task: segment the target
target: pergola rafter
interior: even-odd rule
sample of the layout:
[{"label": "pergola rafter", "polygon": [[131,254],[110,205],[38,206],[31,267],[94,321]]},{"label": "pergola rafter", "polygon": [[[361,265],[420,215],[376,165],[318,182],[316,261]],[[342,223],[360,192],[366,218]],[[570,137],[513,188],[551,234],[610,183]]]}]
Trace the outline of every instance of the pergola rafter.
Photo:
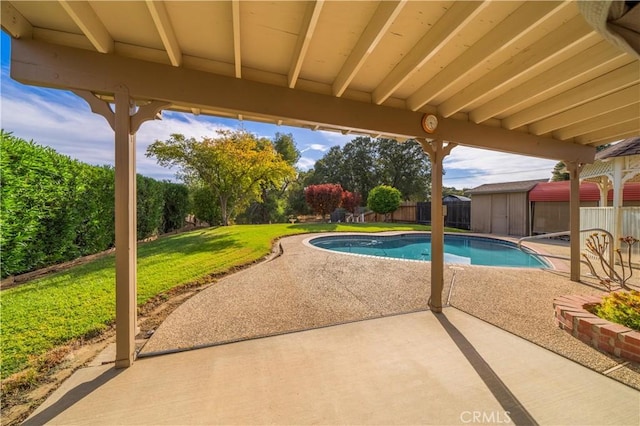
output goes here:
[{"label": "pergola rafter", "polygon": [[386,100],[415,72],[440,51],[467,23],[471,21],[486,7],[488,3],[474,2],[456,2],[433,27],[430,31],[423,36],[420,40],[383,80],[372,93],[372,99],[375,104],[381,104]]},{"label": "pergola rafter", "polygon": [[162,40],[165,50],[166,50],[172,65],[177,67],[182,64],[182,53],[179,45],[163,0],[146,0],[146,4],[152,17],[159,34]]},{"label": "pergola rafter", "polygon": [[76,1],[60,0],[60,4],[81,30],[90,41],[97,51],[103,53],[113,52],[115,43],[108,31],[89,3],[85,1]]},{"label": "pergola rafter", "polygon": [[502,50],[516,42],[539,26],[549,14],[566,5],[559,2],[547,2],[543,4],[525,3],[506,19],[498,24],[487,34],[458,57],[407,99],[407,106],[412,110],[416,111],[432,100],[465,75],[480,66],[486,64]]}]

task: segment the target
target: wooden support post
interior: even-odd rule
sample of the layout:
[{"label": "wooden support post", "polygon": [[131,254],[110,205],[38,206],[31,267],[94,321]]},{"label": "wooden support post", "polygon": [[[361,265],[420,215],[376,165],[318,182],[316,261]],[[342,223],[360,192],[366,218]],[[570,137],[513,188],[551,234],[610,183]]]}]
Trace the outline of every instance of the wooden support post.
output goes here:
[{"label": "wooden support post", "polygon": [[135,153],[135,136],[131,130],[131,114],[133,106],[127,91],[123,88],[115,94],[115,213],[116,275],[116,368],[128,367],[133,363],[135,356],[135,342],[137,309],[136,270],[137,249],[136,230],[136,176]]},{"label": "wooden support post", "polygon": [[566,168],[570,175],[570,264],[570,279],[576,282],[580,282],[580,260],[581,256],[580,251],[580,195],[579,191],[580,187],[580,173],[584,164],[573,162],[565,161]]},{"label": "wooden support post", "polygon": [[443,311],[442,295],[444,284],[444,220],[442,200],[442,188],[443,160],[457,144],[449,143],[445,146],[442,140],[425,141],[420,141],[424,151],[431,159],[432,184],[431,197],[431,295],[429,301],[429,306],[432,311],[438,313]]},{"label": "wooden support post", "polygon": [[120,84],[114,91],[115,105],[115,114],[111,109],[108,103],[101,100],[89,91],[78,90],[73,92],[87,101],[93,112],[102,115],[108,122],[115,132],[115,234],[116,256],[116,356],[115,365],[117,369],[131,366],[135,358],[135,336],[137,332],[137,238],[136,157],[135,134],[142,123],[157,117],[161,109],[169,106],[167,102],[154,101],[141,106],[137,111],[126,87]]}]

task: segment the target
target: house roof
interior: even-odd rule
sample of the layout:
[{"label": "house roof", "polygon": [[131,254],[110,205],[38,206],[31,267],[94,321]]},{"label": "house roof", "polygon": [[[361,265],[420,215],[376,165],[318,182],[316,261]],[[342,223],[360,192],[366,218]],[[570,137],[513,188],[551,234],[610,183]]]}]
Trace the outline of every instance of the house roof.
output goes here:
[{"label": "house roof", "polygon": [[[2,0],[2,29],[12,36],[11,76],[22,83],[90,92],[108,101],[123,90],[140,105],[155,100],[166,109],[373,136],[437,139],[465,145],[567,161],[592,162],[594,147],[640,133],[637,111],[640,104],[640,56],[631,48],[615,44],[585,19],[590,2],[580,5],[573,1],[536,2],[526,1],[197,1],[40,1]],[[435,130],[424,130],[420,122],[425,114],[435,114],[439,122]]]},{"label": "house roof", "polygon": [[[570,198],[570,181],[559,181],[557,182],[547,182],[537,184],[529,193],[529,200],[536,202],[544,201],[561,202],[568,202]],[[600,201],[600,193],[597,184],[590,182],[582,182],[580,185],[580,201]],[[623,189],[623,201],[640,201],[640,183],[627,183]],[[613,191],[609,189],[608,196],[608,201],[613,200]]]},{"label": "house roof", "polygon": [[[608,158],[628,156],[635,155],[640,155],[640,137],[635,137],[626,139],[611,146],[603,150],[596,154],[596,160],[603,160]],[[638,112],[640,115],[640,110]]]},{"label": "house roof", "polygon": [[490,184],[485,184],[467,191],[468,193],[473,195],[480,194],[506,193],[517,192],[528,192],[539,183],[548,181],[547,180],[537,180],[533,180],[510,182]]}]

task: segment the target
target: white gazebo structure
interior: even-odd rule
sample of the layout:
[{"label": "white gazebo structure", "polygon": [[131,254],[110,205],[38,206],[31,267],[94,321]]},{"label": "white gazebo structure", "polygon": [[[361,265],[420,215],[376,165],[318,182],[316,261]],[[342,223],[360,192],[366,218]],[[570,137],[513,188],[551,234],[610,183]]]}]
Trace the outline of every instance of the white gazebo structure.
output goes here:
[{"label": "white gazebo structure", "polygon": [[[11,35],[11,78],[23,83],[75,91],[108,120],[115,133],[116,171],[116,282],[117,367],[130,366],[135,356],[136,303],[135,134],[138,127],[164,109],[391,138],[419,140],[433,165],[432,198],[442,199],[442,160],[457,144],[564,161],[572,175],[571,233],[579,234],[578,176],[582,165],[593,162],[596,146],[637,135],[640,131],[640,69],[638,33],[633,31],[640,7],[629,8],[624,1],[323,1],[68,1],[38,1],[2,0],[2,29]],[[437,313],[442,309],[443,267],[443,205],[433,202],[431,291],[430,308]],[[579,238],[572,238],[572,280],[580,279]]]},{"label": "white gazebo structure", "polygon": [[[623,190],[626,182],[640,182],[640,137],[634,137],[622,141],[596,154],[595,162],[584,166],[580,174],[580,179],[597,183],[600,191],[599,209],[587,208],[581,218],[583,228],[591,228],[596,227],[608,229],[614,237],[614,244],[619,248],[619,238],[624,237],[623,230],[640,231],[640,208],[636,207],[623,208]],[[609,208],[607,200],[609,190],[613,191],[613,205]]]}]

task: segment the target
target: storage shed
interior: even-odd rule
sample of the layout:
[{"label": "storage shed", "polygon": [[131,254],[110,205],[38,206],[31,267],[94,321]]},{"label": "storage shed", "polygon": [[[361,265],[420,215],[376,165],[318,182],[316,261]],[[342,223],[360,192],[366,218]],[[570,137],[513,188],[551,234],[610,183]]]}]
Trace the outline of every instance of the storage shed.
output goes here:
[{"label": "storage shed", "polygon": [[[537,180],[482,185],[469,191],[471,195],[471,228],[473,232],[518,236],[532,235],[568,231],[570,211],[569,207],[570,189],[570,181],[549,182]],[[591,182],[583,182],[580,186],[580,207],[597,207],[601,196],[598,184]],[[640,206],[640,182],[626,182],[623,191],[623,207]],[[613,191],[609,190],[607,197],[608,205],[612,206]]]},{"label": "storage shed", "polygon": [[482,185],[467,192],[471,195],[471,230],[474,232],[504,235],[525,236],[529,234],[529,205],[528,192],[538,184],[547,180],[522,181]]}]

